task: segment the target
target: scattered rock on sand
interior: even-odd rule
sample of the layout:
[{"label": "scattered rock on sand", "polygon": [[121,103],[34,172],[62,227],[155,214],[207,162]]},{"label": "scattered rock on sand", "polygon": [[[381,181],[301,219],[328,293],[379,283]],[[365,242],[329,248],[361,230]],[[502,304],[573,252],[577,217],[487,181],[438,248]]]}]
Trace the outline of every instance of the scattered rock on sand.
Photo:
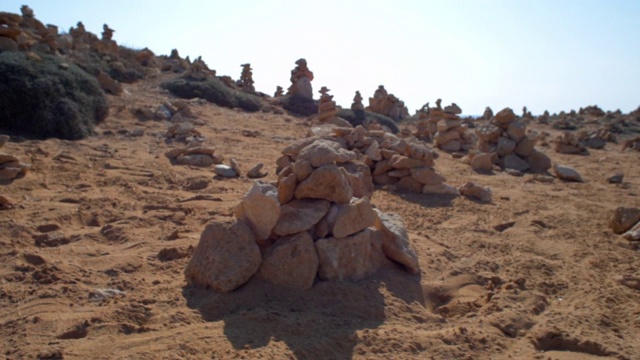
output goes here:
[{"label": "scattered rock on sand", "polygon": [[617,173],[607,178],[608,183],[615,184],[619,184],[623,182],[624,174],[622,173]]},{"label": "scattered rock on sand", "polygon": [[640,208],[624,207],[619,207],[614,210],[612,215],[610,216],[608,224],[611,229],[617,234],[621,234],[632,228],[636,224],[640,221]]},{"label": "scattered rock on sand", "polygon": [[559,165],[553,165],[554,172],[559,179],[566,181],[583,182],[582,176],[574,169],[570,167]]},{"label": "scattered rock on sand", "polygon": [[480,202],[489,203],[491,202],[491,191],[489,187],[483,187],[472,182],[468,182],[458,188],[458,190],[462,196],[473,198],[480,201]]},{"label": "scattered rock on sand", "polygon": [[230,166],[222,164],[217,164],[219,165],[215,165],[213,169],[214,173],[222,177],[229,178],[237,177],[238,173]]}]

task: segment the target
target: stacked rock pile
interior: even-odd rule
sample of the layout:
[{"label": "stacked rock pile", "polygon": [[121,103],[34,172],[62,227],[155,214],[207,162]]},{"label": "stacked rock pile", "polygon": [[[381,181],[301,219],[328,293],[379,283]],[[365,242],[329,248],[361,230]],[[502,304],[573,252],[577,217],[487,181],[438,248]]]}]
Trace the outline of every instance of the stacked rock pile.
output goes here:
[{"label": "stacked rock pile", "polygon": [[[30,167],[30,165],[20,162],[19,158],[9,154],[0,151],[0,182],[9,182],[15,179],[25,176],[27,172]],[[9,141],[9,136],[5,135],[0,135],[0,149]]]},{"label": "stacked rock pile", "polygon": [[491,171],[494,165],[498,165],[502,168],[523,172],[528,170],[532,172],[546,172],[551,166],[551,159],[543,153],[534,148],[539,138],[537,133],[527,133],[525,124],[517,120],[516,116],[510,108],[505,108],[496,114],[489,124],[478,126],[475,131],[478,138],[477,151],[469,154],[464,161],[470,164],[477,171]]},{"label": "stacked rock pile", "polygon": [[387,116],[396,121],[398,121],[409,117],[408,110],[403,101],[402,101],[394,95],[387,92],[383,85],[379,85],[378,89],[374,92],[374,96],[369,98],[369,105],[366,109],[369,111],[377,113],[382,115]]},{"label": "stacked rock pile", "polygon": [[588,152],[585,146],[580,142],[578,137],[573,133],[565,131],[561,134],[555,139],[555,150],[557,153],[570,154],[587,154]]},{"label": "stacked rock pile", "polygon": [[428,103],[419,112],[419,121],[417,125],[417,129],[415,133],[416,137],[432,139],[437,147],[445,151],[449,152],[468,151],[474,147],[474,139],[472,135],[466,131],[468,127],[458,116],[463,112],[457,104],[453,103],[443,109],[441,106],[441,99],[437,99],[435,108],[429,108]]},{"label": "stacked rock pile", "polygon": [[[445,183],[446,179],[435,171],[434,166],[438,153],[416,138],[401,138],[391,133],[380,130],[368,130],[360,125],[353,128],[333,128],[334,136],[327,139],[321,139],[317,142],[338,151],[346,157],[343,162],[350,162],[349,168],[358,173],[359,180],[353,185],[358,191],[362,191],[363,197],[373,191],[373,184],[368,185],[369,180],[362,180],[370,178],[374,184],[386,186],[392,190],[443,195],[459,195],[457,189]],[[315,141],[316,138],[307,138],[299,141],[283,150],[283,156],[277,160],[277,173],[281,174],[284,169],[297,161],[299,148]],[[365,188],[357,184],[366,184]]]},{"label": "stacked rock pile", "polygon": [[360,280],[389,265],[391,260],[403,265],[406,270],[414,275],[420,272],[417,256],[411,245],[401,218],[394,214],[385,214],[374,208],[362,190],[353,185],[356,172],[352,172],[357,165],[355,153],[342,147],[338,139],[308,138],[291,145],[284,150],[294,160],[280,171],[277,185],[255,182],[235,210],[235,221],[228,223],[211,223],[205,229],[185,273],[188,283],[192,285],[208,287],[221,292],[229,292],[256,276],[274,284],[307,289],[312,287],[316,280]]},{"label": "stacked rock pile", "polygon": [[580,142],[585,146],[589,148],[598,149],[603,149],[606,145],[607,142],[617,143],[617,139],[616,135],[611,131],[611,127],[606,126],[593,131],[588,132],[583,130],[579,133],[578,138]]},{"label": "stacked rock pile", "polygon": [[319,101],[318,110],[317,120],[320,122],[324,122],[336,116],[338,112],[337,108],[336,103],[333,99],[333,95],[329,95],[328,92],[330,91],[327,87],[323,86],[320,91],[321,96]]},{"label": "stacked rock pile", "polygon": [[237,84],[243,91],[251,93],[255,93],[254,81],[252,77],[252,72],[251,65],[248,63],[241,65],[243,69],[242,70],[241,77]]},{"label": "stacked rock pile", "polygon": [[203,167],[207,167],[216,164],[222,164],[224,157],[221,155],[215,155],[215,149],[203,146],[198,142],[193,142],[182,148],[175,148],[170,150],[165,153],[165,156],[170,160],[173,165],[182,165]]}]

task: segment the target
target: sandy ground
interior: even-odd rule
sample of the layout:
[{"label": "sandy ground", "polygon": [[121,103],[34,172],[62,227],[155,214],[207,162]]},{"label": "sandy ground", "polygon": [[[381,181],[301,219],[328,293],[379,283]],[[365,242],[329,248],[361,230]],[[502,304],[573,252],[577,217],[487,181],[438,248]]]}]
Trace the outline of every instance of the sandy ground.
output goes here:
[{"label": "sandy ground", "polygon": [[[482,176],[444,152],[435,166],[456,187],[470,180],[493,189],[493,203],[483,204],[466,199],[391,193],[378,188],[372,200],[380,210],[402,214],[420,259],[421,275],[411,276],[399,269],[385,269],[363,282],[323,282],[306,291],[278,287],[255,279],[228,296],[188,287],[182,273],[206,223],[231,219],[232,211],[253,181],[245,178],[216,179],[210,169],[172,166],[163,153],[178,144],[165,142],[166,122],[136,120],[129,110],[140,105],[156,106],[173,97],[156,87],[161,79],[125,86],[126,94],[109,98],[112,113],[97,131],[114,133],[75,142],[57,140],[10,142],[2,150],[34,166],[26,177],[0,187],[0,192],[18,201],[16,209],[0,211],[0,348],[5,358],[82,359],[94,358],[177,359],[556,359],[640,359],[640,287],[631,280],[640,278],[638,250],[607,228],[607,218],[616,206],[640,206],[640,152],[619,152],[619,145],[610,144],[585,156],[555,154],[550,148],[540,148],[556,162],[574,167],[586,178],[586,183],[535,182],[530,175],[514,177],[501,172]],[[305,136],[309,128],[303,119],[269,113],[246,113],[196,101],[192,108],[207,125],[197,127],[221,155],[236,158],[245,171],[260,161],[270,173],[266,180],[275,180],[275,160],[288,142]],[[619,170],[625,173],[625,184],[611,185],[604,179]],[[144,137],[133,137],[117,131],[145,128]],[[206,200],[189,199],[199,194],[210,195]],[[199,181],[208,187],[191,191]],[[258,131],[254,138],[242,130]],[[538,130],[555,131],[535,125]]]}]

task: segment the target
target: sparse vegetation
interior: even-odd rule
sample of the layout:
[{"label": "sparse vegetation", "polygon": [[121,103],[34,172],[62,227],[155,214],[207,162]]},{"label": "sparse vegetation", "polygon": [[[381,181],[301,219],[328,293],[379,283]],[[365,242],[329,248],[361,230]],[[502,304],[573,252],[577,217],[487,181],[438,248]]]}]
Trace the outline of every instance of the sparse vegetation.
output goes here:
[{"label": "sparse vegetation", "polygon": [[71,140],[81,139],[93,133],[94,125],[105,119],[108,113],[108,106],[103,92],[95,79],[73,64],[64,62],[61,58],[44,54],[38,54],[42,61],[31,59],[23,52],[2,52],[0,56],[0,129],[5,132],[30,138],[44,139],[53,137]]},{"label": "sparse vegetation", "polygon": [[163,88],[168,90],[173,94],[180,97],[188,99],[197,98],[202,98],[217,105],[230,108],[241,108],[247,111],[254,112],[258,111],[263,107],[260,99],[256,96],[229,88],[220,81],[216,79],[210,79],[203,81],[195,81],[183,79],[175,79],[162,84]]},{"label": "sparse vegetation", "polygon": [[364,111],[360,111],[354,112],[353,110],[345,109],[340,109],[336,115],[346,120],[354,126],[372,122],[377,123],[390,129],[394,133],[398,133],[399,129],[397,125],[394,120],[390,118],[376,113]]}]

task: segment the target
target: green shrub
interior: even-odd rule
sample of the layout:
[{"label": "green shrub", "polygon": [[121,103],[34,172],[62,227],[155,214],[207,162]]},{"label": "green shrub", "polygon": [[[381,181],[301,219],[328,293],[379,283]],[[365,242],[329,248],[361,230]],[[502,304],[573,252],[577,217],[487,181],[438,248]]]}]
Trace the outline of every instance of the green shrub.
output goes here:
[{"label": "green shrub", "polygon": [[397,125],[394,120],[390,118],[376,113],[359,110],[354,112],[353,110],[345,109],[339,109],[337,116],[342,118],[348,121],[351,125],[355,126],[360,125],[364,125],[370,123],[377,123],[390,129],[394,133],[398,133],[399,129]]},{"label": "green shrub", "polygon": [[64,62],[61,58],[44,54],[38,54],[42,60],[38,61],[30,59],[22,52],[1,52],[0,57],[0,130],[29,138],[45,139],[52,137],[71,140],[80,139],[92,134],[95,124],[105,119],[108,113],[108,106],[103,92],[95,79],[74,65]]},{"label": "green shrub", "polygon": [[203,81],[198,81],[182,79],[176,79],[164,82],[161,86],[177,96],[185,99],[202,98],[217,105],[230,108],[241,108],[247,111],[254,112],[261,110],[262,104],[259,97],[228,88],[220,81],[214,78]]}]

